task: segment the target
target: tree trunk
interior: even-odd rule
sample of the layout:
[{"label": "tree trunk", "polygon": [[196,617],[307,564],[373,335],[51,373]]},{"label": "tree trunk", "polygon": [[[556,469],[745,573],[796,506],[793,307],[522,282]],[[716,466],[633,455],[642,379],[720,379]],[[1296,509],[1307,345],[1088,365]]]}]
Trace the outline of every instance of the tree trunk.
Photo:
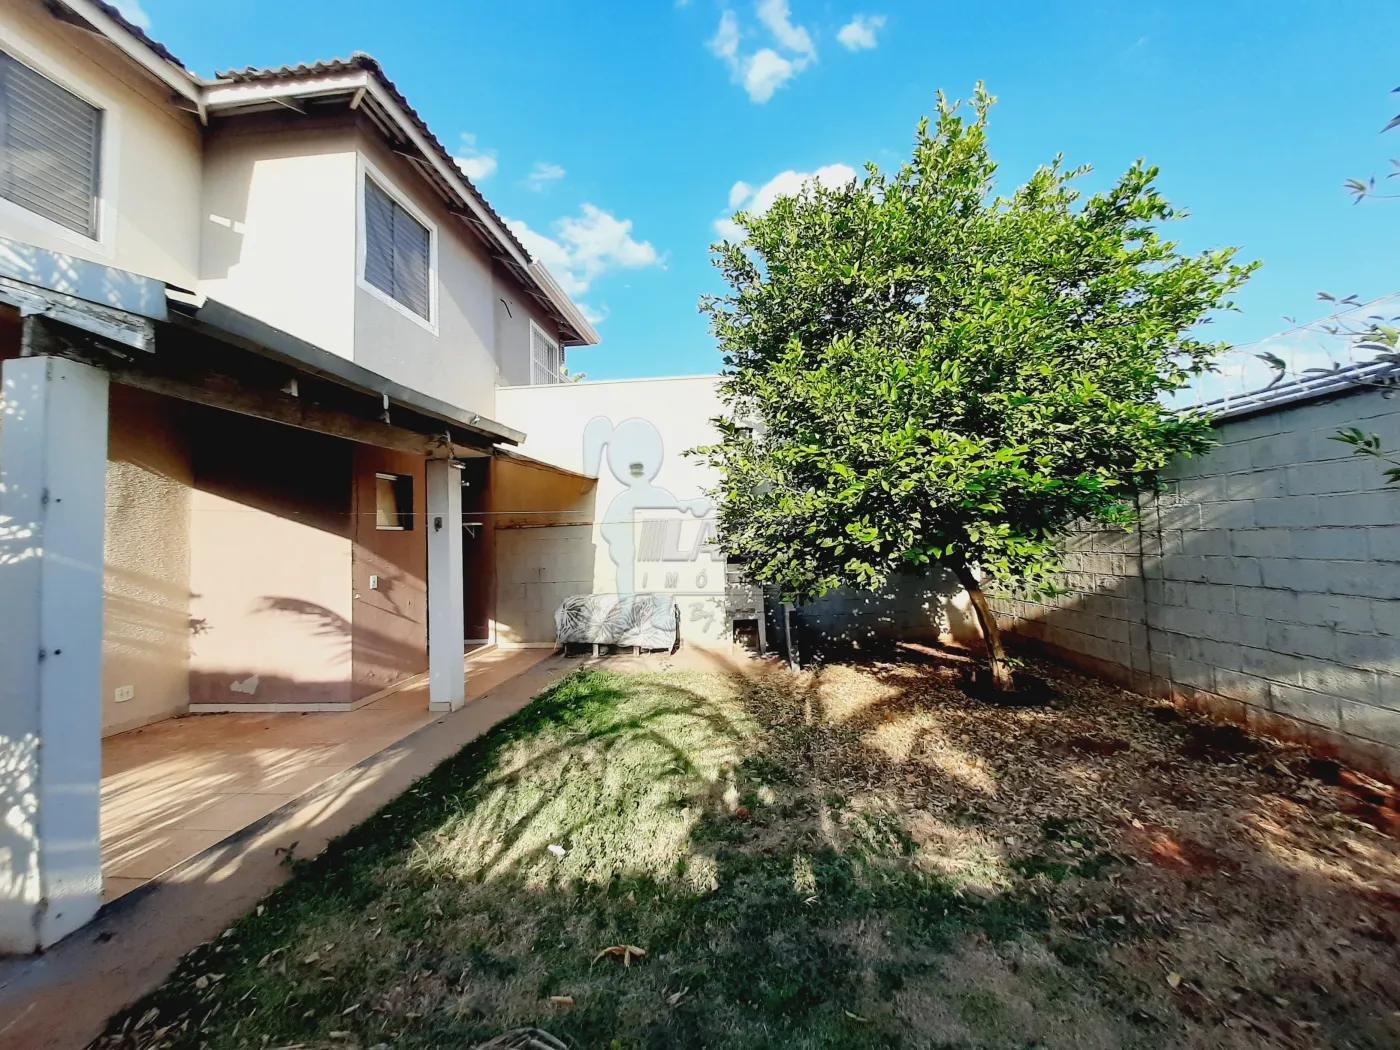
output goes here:
[{"label": "tree trunk", "polygon": [[997,689],[1004,692],[1015,692],[1015,683],[1003,649],[999,628],[978,580],[969,566],[960,565],[953,568],[955,575],[968,594],[986,645],[993,682]]}]

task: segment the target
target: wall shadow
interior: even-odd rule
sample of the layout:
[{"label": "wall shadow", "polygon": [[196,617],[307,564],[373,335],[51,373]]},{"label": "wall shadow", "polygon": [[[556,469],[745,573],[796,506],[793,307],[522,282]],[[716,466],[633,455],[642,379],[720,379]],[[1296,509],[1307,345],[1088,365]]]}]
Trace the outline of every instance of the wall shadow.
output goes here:
[{"label": "wall shadow", "polygon": [[[1385,521],[1400,510],[1400,493],[1367,492],[1362,499],[1284,496],[1229,502],[1199,495],[1223,495],[1220,477],[1188,477],[1177,480],[1157,499],[1143,498],[1143,522],[1133,531],[1083,526],[1066,536],[1066,568],[1058,581],[1067,593],[1047,598],[1008,592],[993,602],[1009,641],[1151,697],[1164,698],[1254,733],[1300,744],[1321,756],[1338,758],[1373,776],[1400,782],[1400,721],[1387,699],[1400,689],[1400,642],[1389,622],[1400,599],[1392,564],[1367,552],[1384,544]],[[1284,474],[1282,466],[1242,476],[1228,475],[1232,486],[1274,486]],[[1315,524],[1324,500],[1336,504],[1332,527]],[[1328,440],[1327,432],[1309,436],[1315,444]]]},{"label": "wall shadow", "polygon": [[[907,572],[894,574],[884,588],[865,592],[843,587],[796,607],[791,614],[801,663],[818,662],[860,652],[886,650],[891,644],[907,640],[937,642],[941,637],[981,646],[980,632],[963,591],[951,573],[938,567],[922,572]],[[781,615],[782,603],[775,589],[767,588],[768,637],[786,657]]]}]

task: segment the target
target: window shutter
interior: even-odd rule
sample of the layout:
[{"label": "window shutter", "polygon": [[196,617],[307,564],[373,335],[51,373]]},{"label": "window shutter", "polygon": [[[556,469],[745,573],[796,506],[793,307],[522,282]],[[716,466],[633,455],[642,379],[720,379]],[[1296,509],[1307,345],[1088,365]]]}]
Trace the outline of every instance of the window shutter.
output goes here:
[{"label": "window shutter", "polygon": [[395,204],[394,249],[394,297],[419,315],[428,318],[430,313],[430,232],[411,217],[402,207]]},{"label": "window shutter", "polygon": [[98,236],[99,164],[102,112],[0,50],[0,196],[89,237]]},{"label": "window shutter", "polygon": [[423,318],[429,319],[431,312],[431,232],[368,177],[365,182],[365,280]]},{"label": "window shutter", "polygon": [[559,346],[538,327],[531,322],[530,328],[531,344],[531,383],[535,385],[557,383],[561,380],[560,372],[561,366]]},{"label": "window shutter", "polygon": [[393,200],[371,181],[367,179],[365,185],[366,252],[364,277],[367,282],[393,296]]}]

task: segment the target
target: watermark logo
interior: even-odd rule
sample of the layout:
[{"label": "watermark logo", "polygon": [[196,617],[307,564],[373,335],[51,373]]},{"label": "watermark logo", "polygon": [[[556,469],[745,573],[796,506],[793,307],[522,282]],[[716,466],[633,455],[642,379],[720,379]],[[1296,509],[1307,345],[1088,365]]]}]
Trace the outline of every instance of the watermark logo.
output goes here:
[{"label": "watermark logo", "polygon": [[[661,434],[649,420],[633,417],[614,426],[609,416],[598,416],[588,422],[583,434],[583,461],[586,472],[597,474],[604,456],[613,478],[624,487],[610,502],[601,519],[600,532],[616,571],[616,593],[635,594],[638,562],[693,562],[703,553],[719,557],[714,522],[701,519],[698,533],[686,545],[682,532],[683,518],[705,519],[712,509],[708,498],[679,499],[670,491],[654,484],[666,456]],[[677,577],[666,589],[679,585],[679,573],[667,573]],[[676,517],[656,517],[668,511]],[[651,581],[644,579],[643,588]]]}]

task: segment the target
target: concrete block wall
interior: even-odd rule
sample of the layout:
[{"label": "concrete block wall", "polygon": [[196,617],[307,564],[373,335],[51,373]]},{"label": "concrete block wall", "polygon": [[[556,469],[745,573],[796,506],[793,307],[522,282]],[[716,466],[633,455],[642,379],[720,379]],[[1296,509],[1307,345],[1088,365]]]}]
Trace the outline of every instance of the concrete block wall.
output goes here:
[{"label": "concrete block wall", "polygon": [[591,523],[579,525],[499,528],[496,533],[498,590],[496,612],[496,641],[503,646],[553,646],[555,638],[554,613],[568,596],[593,592],[595,556]]},{"label": "concrete block wall", "polygon": [[1273,735],[1295,739],[1391,778],[1400,777],[1400,487],[1386,488],[1379,463],[1351,455],[1351,447],[1331,439],[1341,426],[1379,433],[1386,449],[1400,448],[1400,399],[1388,400],[1369,388],[1327,401],[1298,404],[1217,424],[1218,446],[1207,455],[1174,465],[1162,494],[1140,496],[1141,522],[1133,532],[1083,526],[1066,537],[1062,597],[999,596],[994,603],[1004,627],[1056,654],[1140,691],[1176,699]]},{"label": "concrete block wall", "polygon": [[[950,637],[962,641],[980,637],[966,596],[950,573],[935,569],[926,574],[904,574],[891,577],[886,586],[875,591],[857,591],[847,588],[838,589],[796,608],[794,617],[805,637],[856,645],[881,641],[922,640]],[[769,597],[770,605],[778,605],[774,592]]]}]

